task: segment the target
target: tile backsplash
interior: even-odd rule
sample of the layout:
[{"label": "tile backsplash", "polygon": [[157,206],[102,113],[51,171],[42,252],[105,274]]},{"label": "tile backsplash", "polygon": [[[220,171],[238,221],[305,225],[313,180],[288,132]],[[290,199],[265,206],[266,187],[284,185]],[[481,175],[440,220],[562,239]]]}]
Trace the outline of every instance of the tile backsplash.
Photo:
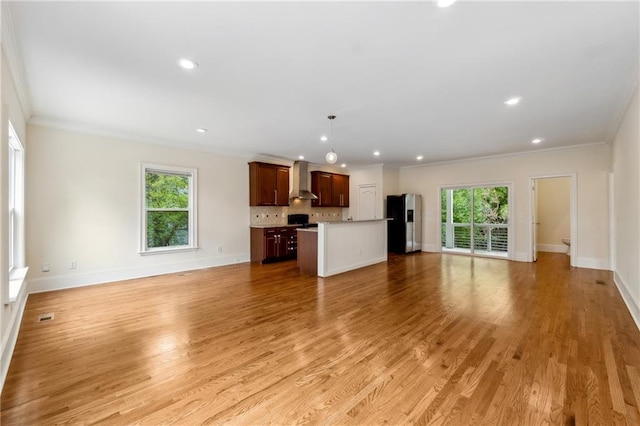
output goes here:
[{"label": "tile backsplash", "polygon": [[290,206],[286,207],[258,207],[254,206],[250,207],[250,225],[282,225],[287,224],[287,216],[290,214],[309,214],[309,221],[312,223],[320,222],[339,221],[343,221],[343,208],[337,207],[322,207],[312,208],[310,200],[292,200]]}]

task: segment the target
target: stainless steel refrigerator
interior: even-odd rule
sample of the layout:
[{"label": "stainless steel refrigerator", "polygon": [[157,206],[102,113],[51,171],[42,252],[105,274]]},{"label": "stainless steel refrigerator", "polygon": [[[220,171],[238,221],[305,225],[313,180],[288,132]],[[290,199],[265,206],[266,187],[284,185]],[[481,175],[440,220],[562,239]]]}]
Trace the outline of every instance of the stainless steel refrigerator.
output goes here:
[{"label": "stainless steel refrigerator", "polygon": [[421,195],[415,194],[404,194],[400,195],[393,195],[387,196],[387,209],[388,227],[388,251],[396,253],[407,253],[422,250],[422,199]]}]

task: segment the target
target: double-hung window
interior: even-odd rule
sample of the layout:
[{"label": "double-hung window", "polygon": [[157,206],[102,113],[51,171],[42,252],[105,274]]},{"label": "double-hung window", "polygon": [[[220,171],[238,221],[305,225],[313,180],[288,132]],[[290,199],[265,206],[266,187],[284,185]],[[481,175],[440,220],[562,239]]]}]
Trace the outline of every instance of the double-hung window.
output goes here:
[{"label": "double-hung window", "polygon": [[23,261],[22,249],[23,245],[23,219],[24,179],[24,164],[23,147],[12,125],[9,123],[8,164],[8,197],[9,219],[8,229],[9,263],[9,273],[11,274],[15,268],[24,266]]},{"label": "double-hung window", "polygon": [[145,254],[197,249],[196,217],[197,169],[144,163],[141,168],[142,173],[142,199],[141,254]]},{"label": "double-hung window", "polygon": [[8,246],[8,267],[9,283],[8,287],[2,289],[2,299],[11,302],[16,300],[23,286],[28,269],[25,265],[24,222],[24,193],[25,189],[24,170],[25,162],[24,149],[11,123],[9,121],[8,130],[7,180],[8,186],[7,199],[8,203],[8,228],[7,232]]}]

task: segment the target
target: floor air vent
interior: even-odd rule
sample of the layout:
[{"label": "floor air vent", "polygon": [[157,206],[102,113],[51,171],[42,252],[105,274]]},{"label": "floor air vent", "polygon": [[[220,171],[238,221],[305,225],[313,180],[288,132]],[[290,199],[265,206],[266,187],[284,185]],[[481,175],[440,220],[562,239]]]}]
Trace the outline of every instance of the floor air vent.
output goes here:
[{"label": "floor air vent", "polygon": [[605,281],[601,280],[596,280],[596,284],[602,285],[606,285]]},{"label": "floor air vent", "polygon": [[38,322],[42,322],[49,321],[53,320],[54,316],[54,314],[52,313],[45,313],[47,314],[42,314],[37,317]]}]

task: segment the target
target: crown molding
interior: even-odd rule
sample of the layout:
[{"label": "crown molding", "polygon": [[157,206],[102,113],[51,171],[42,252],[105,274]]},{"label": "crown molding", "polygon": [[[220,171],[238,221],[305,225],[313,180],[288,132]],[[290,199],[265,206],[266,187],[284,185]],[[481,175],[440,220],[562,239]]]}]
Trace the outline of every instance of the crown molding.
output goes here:
[{"label": "crown molding", "polygon": [[612,115],[611,121],[607,130],[606,137],[609,142],[613,142],[621,124],[626,114],[628,108],[638,87],[640,74],[640,57],[636,56],[636,60],[631,73],[629,80],[625,86],[625,93],[614,112]]},{"label": "crown molding", "polygon": [[248,160],[258,155],[257,153],[245,152],[218,147],[170,139],[149,137],[123,131],[116,131],[91,125],[79,124],[48,118],[38,116],[34,116],[26,123],[31,126],[35,126],[51,128],[76,133],[114,139],[131,142],[181,149],[185,149],[199,152],[203,152]]},{"label": "crown molding", "polygon": [[240,158],[247,161],[265,161],[285,163],[291,165],[293,164],[295,160],[279,157],[264,153],[234,150],[217,146],[212,146],[168,139],[150,137],[123,131],[116,131],[109,129],[91,125],[81,124],[38,116],[34,116],[28,121],[28,125],[52,128],[65,131],[121,140],[126,141],[180,149],[186,149],[199,152],[203,152],[236,158]]},{"label": "crown molding", "polygon": [[575,150],[610,145],[609,142],[604,141],[594,143],[582,144],[542,149],[521,151],[517,152],[508,153],[474,157],[465,158],[427,163],[417,165],[405,166],[399,168],[403,169],[409,169],[444,165],[460,163],[494,159],[532,155],[550,152],[560,151]]},{"label": "crown molding", "polygon": [[1,0],[1,12],[2,50],[6,59],[9,70],[11,74],[20,103],[25,121],[29,120],[31,116],[31,108],[30,99],[28,93],[28,89],[24,79],[25,70],[15,36],[15,29],[11,15],[8,2],[5,0]]}]

